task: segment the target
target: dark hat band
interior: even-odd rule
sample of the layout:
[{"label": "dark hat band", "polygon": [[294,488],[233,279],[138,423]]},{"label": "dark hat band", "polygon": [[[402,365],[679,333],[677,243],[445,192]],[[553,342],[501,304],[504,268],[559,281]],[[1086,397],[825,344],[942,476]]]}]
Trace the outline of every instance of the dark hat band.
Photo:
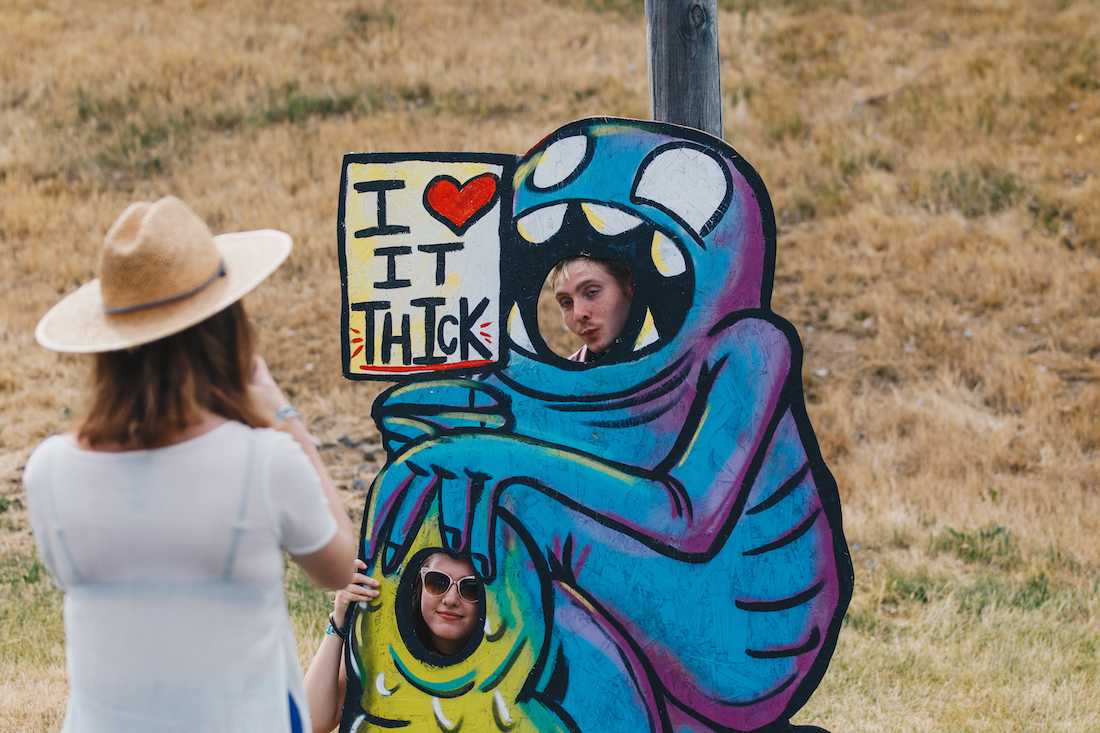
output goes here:
[{"label": "dark hat band", "polygon": [[161,306],[188,298],[198,293],[213,284],[217,279],[226,275],[224,260],[219,258],[219,265],[216,271],[206,280],[195,287],[184,292],[148,302],[112,308],[104,308],[104,312],[108,315],[123,314]]}]

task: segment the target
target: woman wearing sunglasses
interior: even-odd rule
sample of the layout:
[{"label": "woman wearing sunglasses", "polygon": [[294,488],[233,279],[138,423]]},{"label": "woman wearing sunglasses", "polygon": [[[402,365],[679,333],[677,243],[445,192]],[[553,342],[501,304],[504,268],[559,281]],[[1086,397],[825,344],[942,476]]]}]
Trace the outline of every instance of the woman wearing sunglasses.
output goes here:
[{"label": "woman wearing sunglasses", "polygon": [[[413,585],[413,626],[421,642],[430,649],[445,656],[458,654],[477,626],[482,595],[481,583],[469,561],[440,551],[426,558]],[[351,603],[372,601],[378,597],[379,581],[362,573],[366,564],[357,559],[351,585],[337,592],[325,636],[305,675],[305,685],[315,733],[328,733],[338,726],[346,687],[346,673],[344,668],[342,649],[347,633],[347,614]]]}]

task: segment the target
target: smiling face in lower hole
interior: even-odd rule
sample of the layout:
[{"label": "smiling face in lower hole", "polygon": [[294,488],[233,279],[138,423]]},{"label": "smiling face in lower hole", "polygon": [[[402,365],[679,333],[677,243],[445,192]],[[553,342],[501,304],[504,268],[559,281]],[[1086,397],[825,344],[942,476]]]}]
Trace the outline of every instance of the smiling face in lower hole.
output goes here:
[{"label": "smiling face in lower hole", "polygon": [[431,644],[438,652],[449,655],[457,653],[464,645],[477,624],[479,616],[477,593],[472,601],[462,594],[464,587],[459,584],[464,583],[475,589],[481,582],[476,579],[473,567],[468,560],[451,557],[443,553],[435,553],[425,560],[421,573],[420,612],[429,632]]},{"label": "smiling face in lower hole", "polygon": [[579,257],[561,261],[554,269],[551,275],[554,294],[564,325],[583,340],[590,355],[599,356],[606,352],[622,331],[629,314],[634,291],[633,279],[626,268],[611,262],[587,257]]}]

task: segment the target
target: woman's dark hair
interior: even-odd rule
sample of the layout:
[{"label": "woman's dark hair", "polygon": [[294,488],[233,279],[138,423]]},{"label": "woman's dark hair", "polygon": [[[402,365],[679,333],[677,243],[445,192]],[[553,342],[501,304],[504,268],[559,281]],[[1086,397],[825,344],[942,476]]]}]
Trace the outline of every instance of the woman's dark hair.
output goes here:
[{"label": "woman's dark hair", "polygon": [[155,447],[196,420],[203,409],[253,427],[264,427],[270,424],[253,402],[248,391],[255,352],[255,335],[242,304],[238,302],[184,331],[132,349],[97,354],[94,365],[93,392],[87,415],[78,428],[78,437],[90,446],[115,443],[138,448]]}]

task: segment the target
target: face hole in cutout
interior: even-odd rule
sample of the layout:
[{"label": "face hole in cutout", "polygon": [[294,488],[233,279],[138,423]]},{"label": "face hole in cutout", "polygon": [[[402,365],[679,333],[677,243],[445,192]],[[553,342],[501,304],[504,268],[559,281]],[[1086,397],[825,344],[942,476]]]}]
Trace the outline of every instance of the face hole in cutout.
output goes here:
[{"label": "face hole in cutout", "polygon": [[509,261],[513,264],[503,285],[508,291],[507,333],[512,348],[543,361],[562,364],[585,343],[580,334],[570,329],[559,305],[550,275],[557,263],[581,257],[620,263],[629,271],[634,285],[629,310],[618,338],[600,358],[586,362],[591,367],[627,362],[657,351],[678,335],[691,307],[694,289],[693,244],[684,245],[627,208],[603,203],[570,200],[552,204],[520,216],[519,221],[547,209],[563,207],[557,229],[533,241],[519,233],[510,244]]},{"label": "face hole in cutout", "polygon": [[[422,612],[422,594],[426,593],[422,586],[421,570],[433,555],[441,555],[448,558],[448,562],[439,568],[458,580],[458,575],[475,574],[468,560],[452,554],[441,548],[427,548],[416,553],[406,565],[402,573],[393,607],[399,631],[406,648],[420,661],[441,667],[455,664],[467,658],[477,649],[483,637],[486,612],[486,602],[483,584],[479,583],[477,593],[478,598],[475,604],[460,602],[450,609],[462,616],[461,620],[436,619],[443,622],[442,633],[450,634],[445,627],[458,625],[471,627],[468,634],[453,653],[443,653],[437,649],[436,634]],[[439,598],[434,596],[427,604],[431,607],[436,606]],[[469,568],[469,572],[455,567],[463,563]],[[456,588],[448,591],[452,597],[456,595]]]},{"label": "face hole in cutout", "polygon": [[630,267],[620,260],[575,257],[561,260],[552,267],[543,281],[538,304],[538,330],[547,347],[558,356],[567,359],[585,345],[592,356],[605,355],[612,351],[627,329],[635,292],[634,278]]}]

